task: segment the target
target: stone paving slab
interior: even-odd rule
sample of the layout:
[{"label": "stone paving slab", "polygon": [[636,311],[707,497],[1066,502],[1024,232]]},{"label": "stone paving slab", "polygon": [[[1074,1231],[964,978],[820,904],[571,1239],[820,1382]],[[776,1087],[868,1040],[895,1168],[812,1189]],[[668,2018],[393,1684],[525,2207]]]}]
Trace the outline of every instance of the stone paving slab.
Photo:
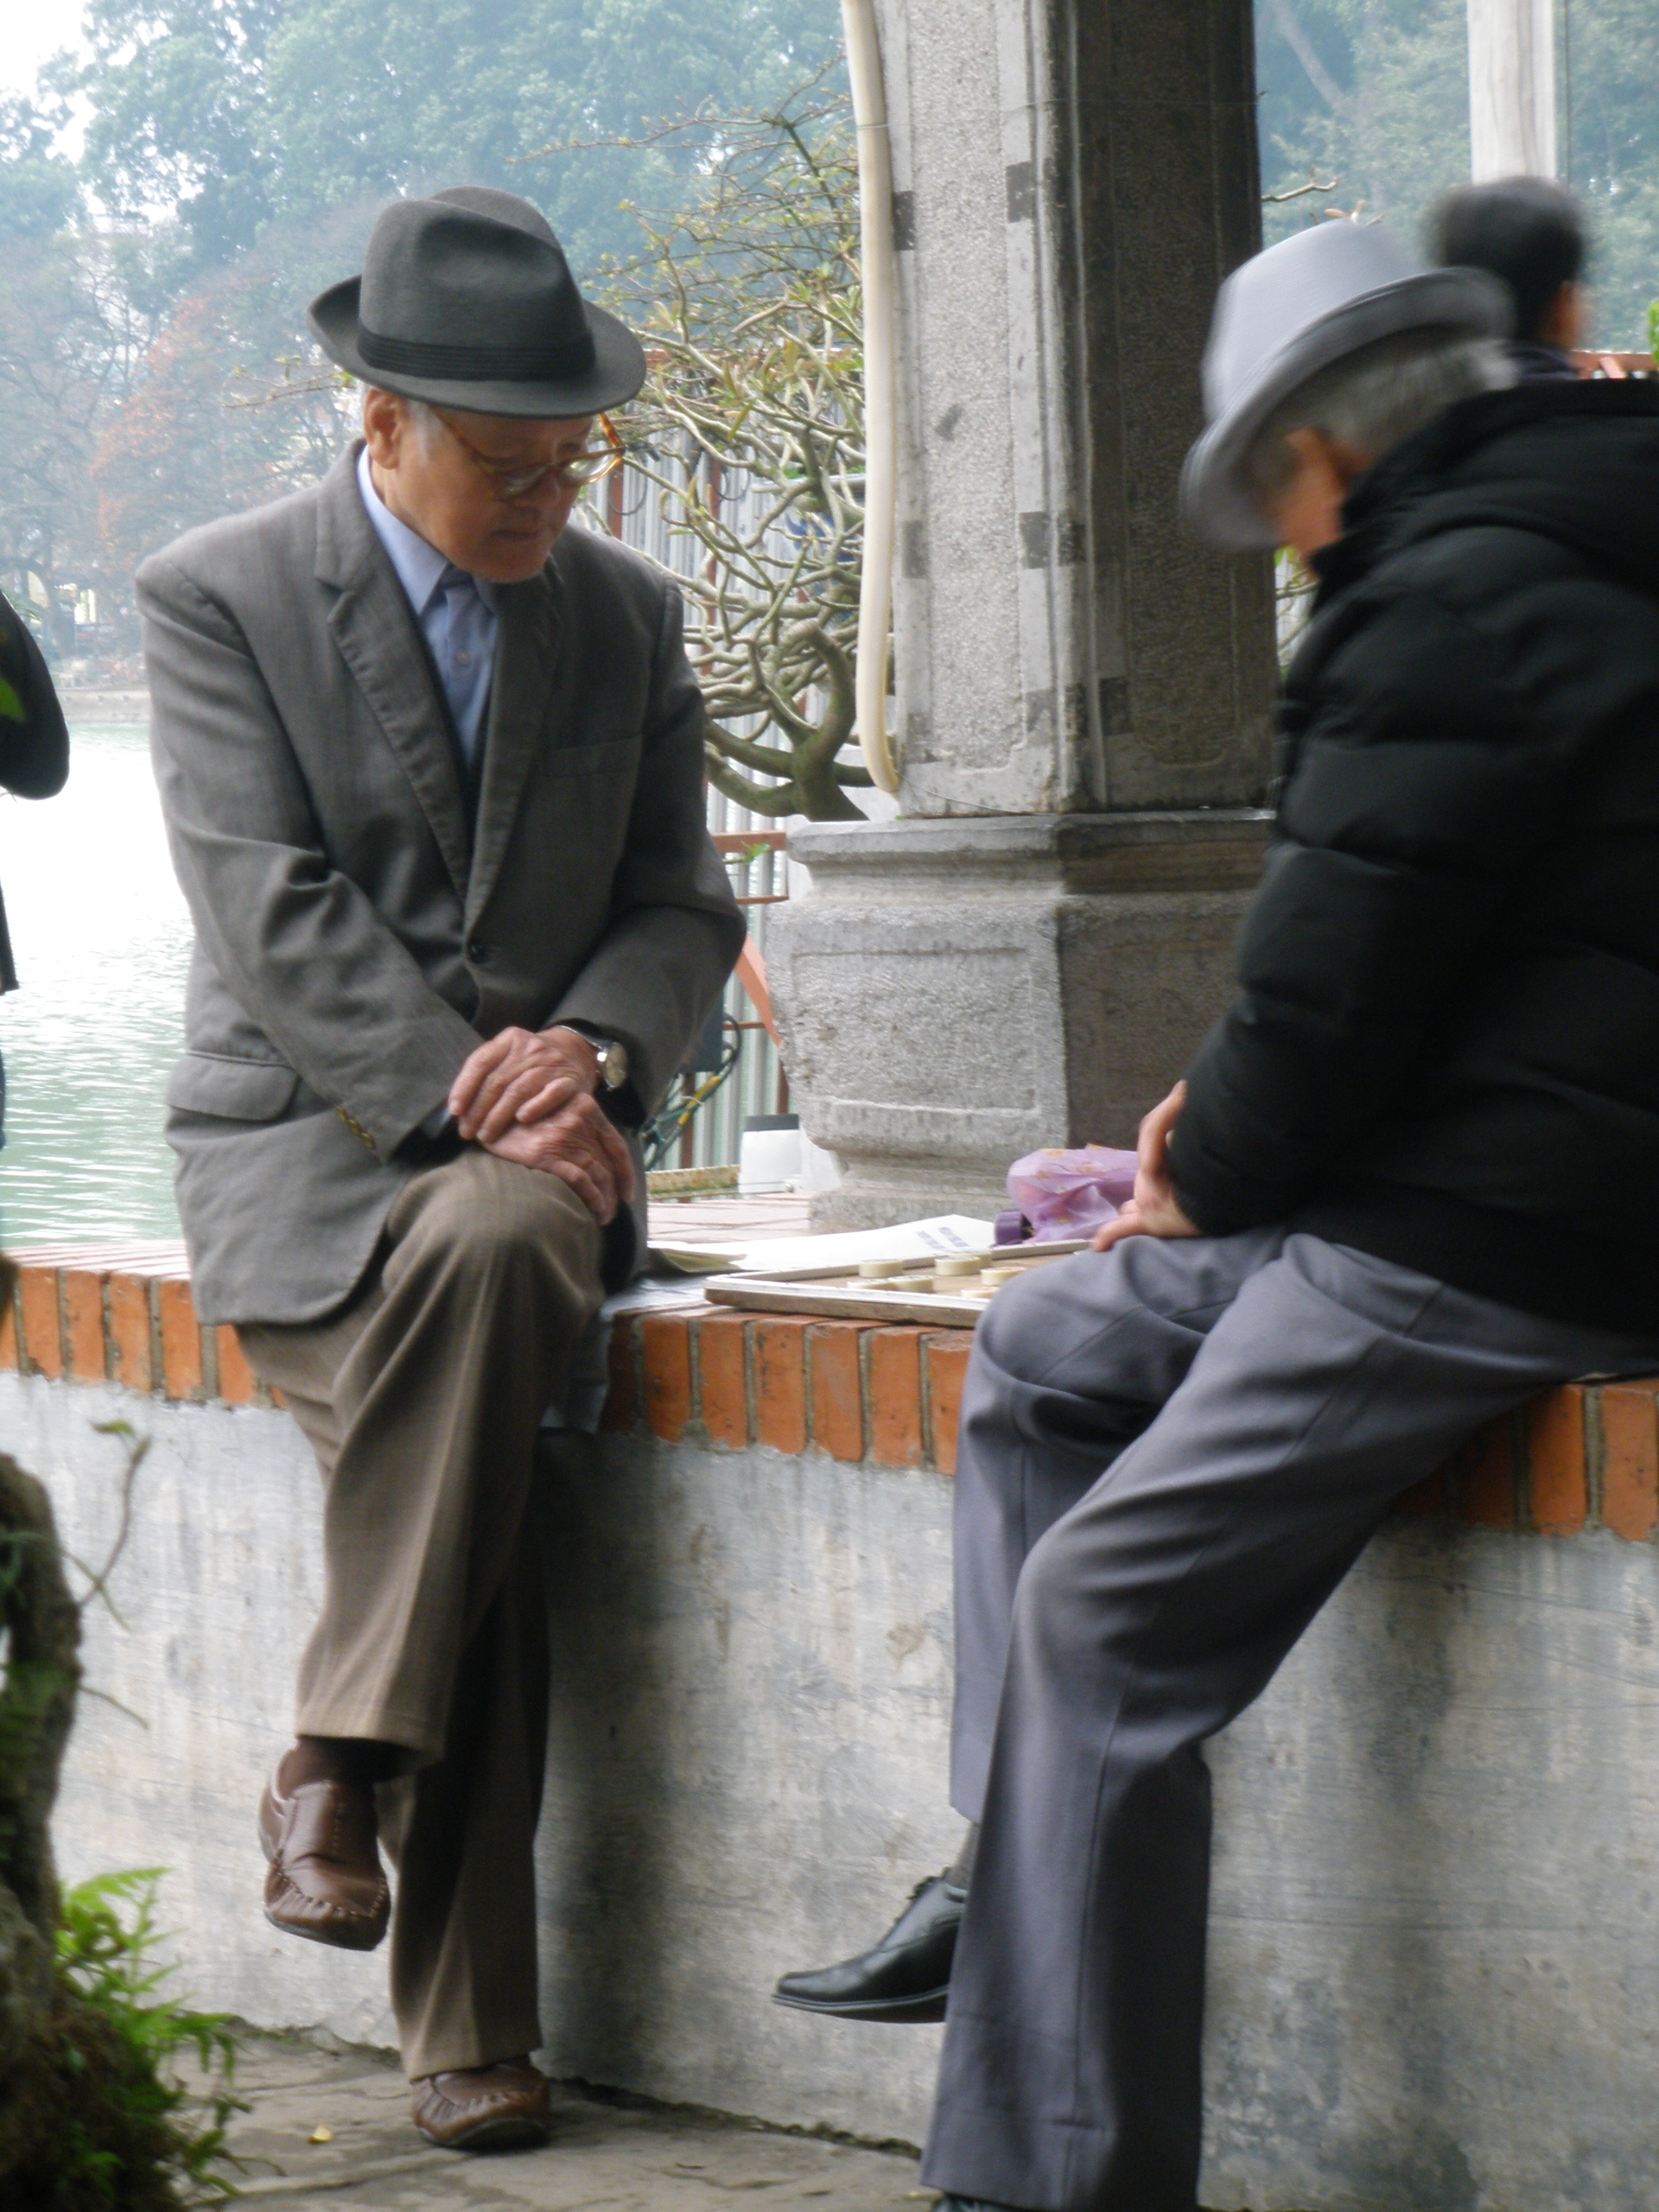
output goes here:
[{"label": "stone paving slab", "polygon": [[[393,2061],[371,2051],[250,2033],[240,2045],[236,2086],[252,2108],[232,2122],[231,2144],[246,2168],[238,2180],[241,2198],[253,2203],[346,2212],[425,2212],[440,2206],[458,2212],[711,2212],[734,2202],[816,2212],[925,2212],[936,2192],[920,2190],[913,2157],[774,2131],[762,2125],[554,2089],[554,2139],[546,2148],[489,2155],[444,2152],[426,2145],[408,2122],[408,2087]],[[326,2127],[329,2140],[309,2139]]]}]

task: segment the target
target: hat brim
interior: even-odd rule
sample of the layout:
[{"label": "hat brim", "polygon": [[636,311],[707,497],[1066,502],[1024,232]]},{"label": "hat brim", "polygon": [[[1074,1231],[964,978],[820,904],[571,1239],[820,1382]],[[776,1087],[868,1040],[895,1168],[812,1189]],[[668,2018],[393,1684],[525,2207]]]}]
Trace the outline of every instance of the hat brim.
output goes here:
[{"label": "hat brim", "polygon": [[1187,524],[1212,544],[1231,550],[1269,549],[1277,536],[1245,476],[1243,465],[1255,437],[1278,406],[1319,372],[1368,344],[1414,329],[1440,327],[1471,336],[1506,336],[1513,320],[1507,294],[1497,280],[1480,270],[1449,268],[1421,272],[1351,300],[1294,334],[1205,431],[1186,457],[1180,480],[1180,506]]},{"label": "hat brim", "polygon": [[426,378],[372,368],[362,359],[358,345],[360,276],[335,283],[310,304],[307,318],[321,346],[336,363],[366,385],[433,405],[487,415],[547,420],[575,418],[619,407],[637,395],[646,377],[646,358],[638,338],[618,317],[588,302],[586,310],[595,350],[593,368],[573,378],[543,381]]}]

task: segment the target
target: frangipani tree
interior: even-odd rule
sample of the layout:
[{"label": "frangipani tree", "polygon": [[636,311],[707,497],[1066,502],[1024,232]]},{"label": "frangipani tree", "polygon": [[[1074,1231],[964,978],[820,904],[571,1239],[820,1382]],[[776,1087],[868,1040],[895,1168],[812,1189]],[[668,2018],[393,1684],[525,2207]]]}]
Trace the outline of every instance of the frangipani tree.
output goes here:
[{"label": "frangipani tree", "polygon": [[607,294],[645,338],[650,379],[627,419],[632,467],[656,489],[670,532],[696,556],[675,569],[688,605],[688,645],[709,704],[709,779],[727,797],[762,815],[857,819],[849,789],[870,785],[863,766],[839,757],[854,734],[856,633],[863,524],[864,424],[855,150],[844,99],[823,99],[810,87],[776,113],[721,118],[702,113],[653,134],[694,148],[699,180],[687,203],[670,215],[639,214],[646,241],[638,257],[608,273]]}]

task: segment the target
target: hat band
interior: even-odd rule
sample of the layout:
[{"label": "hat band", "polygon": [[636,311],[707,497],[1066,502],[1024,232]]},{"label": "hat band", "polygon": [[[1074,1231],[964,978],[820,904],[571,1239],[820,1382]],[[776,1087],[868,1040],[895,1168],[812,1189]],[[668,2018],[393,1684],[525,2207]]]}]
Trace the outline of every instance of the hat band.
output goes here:
[{"label": "hat band", "polygon": [[372,331],[359,320],[357,350],[362,360],[372,368],[437,380],[541,382],[585,373],[594,368],[596,356],[592,334],[585,330],[578,339],[556,346],[495,346],[449,345],[391,338]]}]

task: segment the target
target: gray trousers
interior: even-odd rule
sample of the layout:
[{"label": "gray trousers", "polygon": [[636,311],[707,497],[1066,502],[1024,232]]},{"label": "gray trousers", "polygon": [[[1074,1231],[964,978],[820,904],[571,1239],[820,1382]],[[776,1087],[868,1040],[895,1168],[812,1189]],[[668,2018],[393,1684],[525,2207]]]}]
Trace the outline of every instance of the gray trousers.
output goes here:
[{"label": "gray trousers", "polygon": [[1054,1263],[1005,1288],[979,1326],[962,1406],[956,1501],[957,1677],[952,1755],[952,1802],[982,1827],[953,1972],[942,2069],[922,2177],[931,2187],[1034,2212],[1194,2212],[1202,2129],[1200,2068],[1211,1821],[1209,1775],[1199,1747],[1257,1697],[1399,1493],[1435,1469],[1468,1432],[1544,1387],[1585,1372],[1650,1369],[1655,1344],[1535,1318],[1309,1236],[1260,1230],[1224,1240],[1128,1239],[1111,1251]]}]

